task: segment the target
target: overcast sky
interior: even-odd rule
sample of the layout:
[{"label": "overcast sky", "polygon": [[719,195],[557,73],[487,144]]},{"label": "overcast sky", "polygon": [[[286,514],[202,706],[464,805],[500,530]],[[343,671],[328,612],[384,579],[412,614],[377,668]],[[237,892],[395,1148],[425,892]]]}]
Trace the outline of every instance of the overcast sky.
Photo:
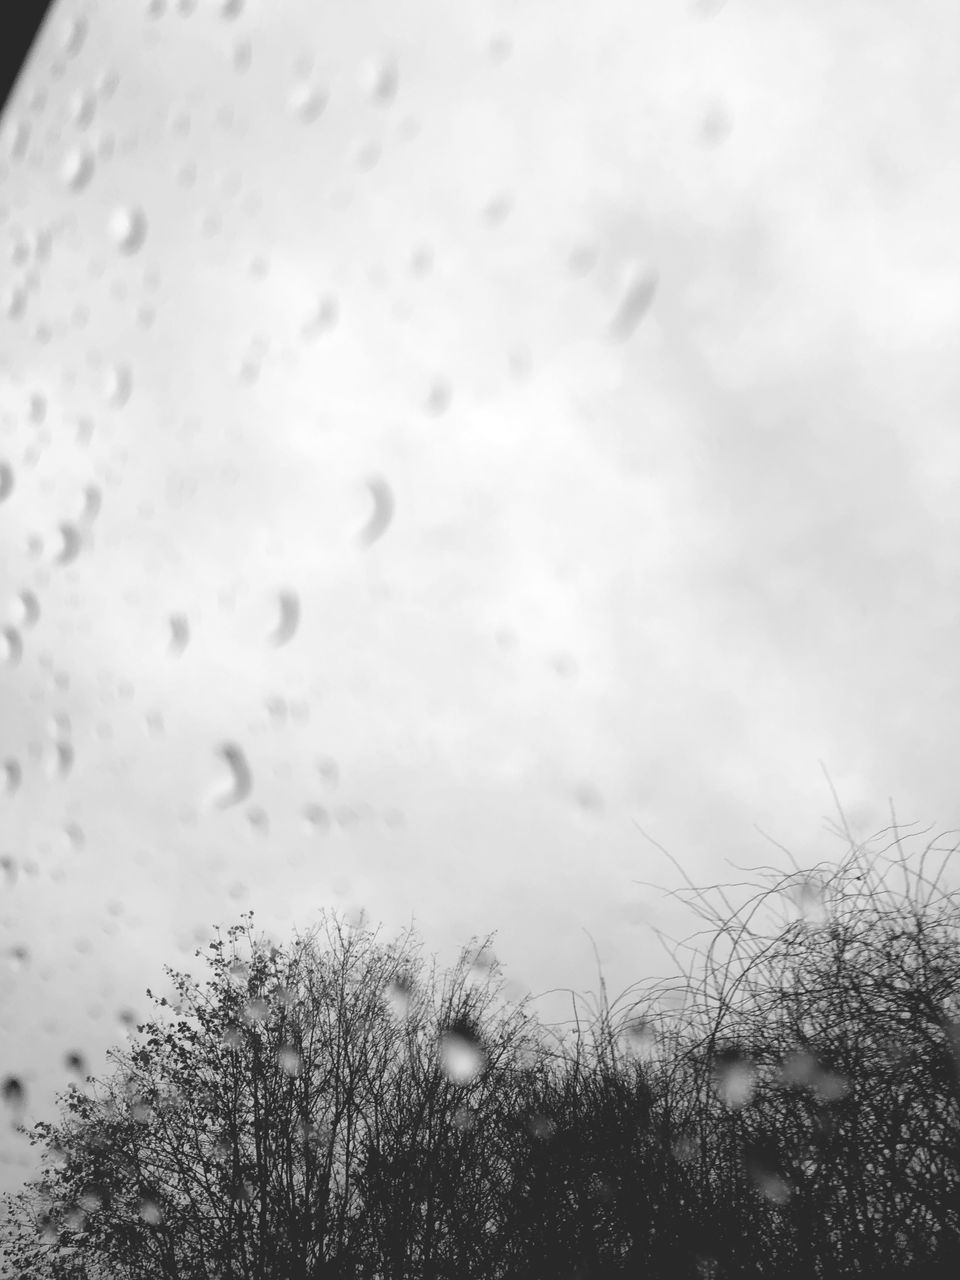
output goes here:
[{"label": "overcast sky", "polygon": [[[524,988],[595,985],[592,933],[613,989],[665,964],[647,925],[683,926],[642,880],[677,883],[639,824],[698,877],[737,877],[724,860],[760,863],[776,855],[757,825],[809,862],[841,851],[823,827],[833,805],[821,760],[861,836],[899,816],[942,831],[960,825],[960,360],[960,12],[953,0],[324,0],[58,2],[2,121],[0,240],[0,1073],[23,1079],[36,1116],[68,1078],[63,1054],[80,1049],[96,1069],[166,962],[183,966],[212,926],[250,908],[280,937],[327,906],[366,911],[391,931],[415,917],[429,947],[447,955],[471,934],[499,930],[498,954]],[[29,1155],[3,1122],[0,1185],[20,1181]]]}]

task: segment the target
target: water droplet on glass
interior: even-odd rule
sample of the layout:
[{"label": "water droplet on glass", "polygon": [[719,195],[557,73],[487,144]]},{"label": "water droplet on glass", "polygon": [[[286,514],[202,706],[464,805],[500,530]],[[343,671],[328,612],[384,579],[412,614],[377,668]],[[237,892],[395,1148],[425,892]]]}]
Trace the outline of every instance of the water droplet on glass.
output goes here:
[{"label": "water droplet on glass", "polygon": [[122,252],[131,254],[139,250],[145,241],[147,230],[146,217],[142,210],[135,206],[120,206],[111,213],[108,222],[108,231],[111,239]]},{"label": "water droplet on glass", "polygon": [[656,273],[649,271],[638,276],[626,289],[610,326],[610,336],[615,341],[627,341],[645,316],[653,302],[658,283]]},{"label": "water droplet on glass", "polygon": [[336,787],[339,781],[339,768],[336,761],[331,757],[321,757],[317,762],[317,770],[321,776],[329,786]]},{"label": "water droplet on glass", "polygon": [[469,1132],[476,1126],[476,1114],[474,1109],[464,1104],[456,1108],[451,1118],[451,1122],[454,1128],[461,1132]]},{"label": "water droplet on glass", "polygon": [[452,390],[449,384],[445,380],[439,379],[432,383],[424,404],[425,411],[433,415],[440,415],[448,409],[452,396]]},{"label": "water droplet on glass", "polygon": [[294,1047],[290,1046],[284,1046],[279,1050],[278,1059],[281,1068],[288,1076],[295,1077],[300,1074],[302,1067],[302,1061],[300,1055]]},{"label": "water droplet on glass", "polygon": [[77,822],[69,822],[64,829],[64,834],[67,840],[69,847],[75,851],[82,849],[85,843],[85,835],[83,830]]},{"label": "water droplet on glass", "polygon": [[474,1033],[466,1029],[452,1029],[444,1033],[441,1044],[441,1060],[444,1073],[450,1081],[456,1084],[467,1084],[473,1082],[479,1075],[485,1066],[485,1055]]},{"label": "water droplet on glass", "polygon": [[16,973],[21,972],[28,967],[30,960],[30,954],[28,948],[23,945],[15,945],[9,949],[9,965],[12,971]]},{"label": "water droplet on glass", "polygon": [[531,1135],[540,1141],[548,1141],[555,1135],[557,1127],[556,1122],[549,1116],[538,1114],[530,1118],[528,1129]]},{"label": "water droplet on glass", "polygon": [[104,398],[111,407],[117,408],[121,407],[127,403],[132,392],[132,373],[130,367],[124,364],[115,364],[108,369],[104,379]]},{"label": "water droplet on glass", "polygon": [[65,1065],[67,1070],[81,1079],[85,1078],[86,1072],[86,1064],[83,1055],[78,1052],[68,1052],[65,1056]]},{"label": "water droplet on glass", "polygon": [[751,1102],[756,1088],[757,1074],[755,1067],[749,1060],[736,1053],[721,1052],[717,1056],[714,1066],[714,1080],[717,1091],[724,1105],[733,1110],[742,1109]]},{"label": "water droplet on glass", "polygon": [[382,105],[388,105],[394,101],[397,95],[399,80],[399,71],[396,62],[390,58],[369,62],[363,71],[362,82],[369,95]]},{"label": "water droplet on glass", "polygon": [[596,264],[597,258],[596,250],[591,245],[577,245],[571,251],[568,258],[568,265],[570,270],[574,275],[583,276],[589,273]]},{"label": "water droplet on glass", "polygon": [[172,653],[179,654],[183,653],[189,643],[190,637],[189,619],[184,614],[174,614],[169,618],[170,636],[169,648]]},{"label": "water droplet on glass", "polygon": [[19,788],[22,778],[22,769],[18,761],[11,759],[6,759],[0,767],[0,792],[8,796],[15,794]]},{"label": "water droplet on glass", "polygon": [[255,997],[245,1003],[243,1014],[244,1020],[251,1024],[265,1021],[269,1014],[269,1005],[267,1000],[261,997]]},{"label": "water droplet on glass", "polygon": [[236,18],[242,13],[244,6],[244,0],[220,0],[219,5],[219,9],[221,16],[228,20]]},{"label": "water droplet on glass", "polygon": [[47,754],[46,763],[46,770],[49,776],[56,778],[62,778],[69,774],[74,762],[74,749],[69,743],[61,741],[53,744]]},{"label": "water droplet on glass", "polygon": [[339,312],[337,300],[333,297],[328,295],[320,299],[314,311],[304,324],[303,329],[303,337],[312,338],[319,336],[336,325]]},{"label": "water droplet on glass", "polygon": [[230,807],[245,800],[251,794],[253,783],[252,773],[245,754],[237,744],[226,743],[219,748],[218,753],[226,768],[227,776],[214,793],[213,802],[217,807],[224,808]]},{"label": "water droplet on glass", "polygon": [[10,122],[6,131],[6,146],[9,156],[13,159],[21,159],[26,155],[29,145],[31,131],[29,122],[22,118]]},{"label": "water droplet on glass", "polygon": [[70,120],[79,128],[84,129],[92,122],[96,109],[96,97],[90,89],[79,89],[70,98],[69,109]]},{"label": "water droplet on glass", "polygon": [[311,833],[324,832],[330,829],[330,816],[326,808],[318,804],[312,803],[305,806],[303,810],[303,818],[308,829]]},{"label": "water droplet on glass", "polygon": [[255,806],[249,809],[246,815],[248,824],[253,832],[258,835],[262,836],[267,834],[269,829],[269,821],[267,813],[261,807]]},{"label": "water droplet on glass", "polygon": [[140,1203],[140,1216],[148,1225],[157,1226],[161,1224],[163,1220],[162,1212],[159,1205],[155,1200],[144,1197]]},{"label": "water droplet on glass", "polygon": [[310,83],[302,83],[291,91],[288,102],[291,111],[304,123],[311,123],[320,117],[326,108],[328,97],[326,92],[318,86]]},{"label": "water droplet on glass", "polygon": [[7,627],[0,630],[0,666],[14,667],[19,664],[22,656],[23,648],[22,639],[18,631],[12,627]]},{"label": "water droplet on glass", "polygon": [[603,809],[603,799],[597,788],[588,783],[579,785],[575,793],[576,802],[581,809],[587,812],[598,813]]},{"label": "water droplet on glass", "polygon": [[60,547],[54,558],[55,563],[65,565],[73,562],[78,556],[82,548],[82,537],[78,528],[72,524],[64,523],[59,526],[58,530],[60,541]]},{"label": "water droplet on glass", "polygon": [[25,1104],[26,1098],[26,1091],[24,1086],[18,1078],[12,1075],[6,1077],[0,1087],[0,1096],[5,1104],[15,1111],[21,1110]]},{"label": "water droplet on glass", "polygon": [[637,1017],[630,1020],[624,1029],[623,1036],[626,1049],[633,1056],[643,1060],[649,1060],[654,1056],[656,1047],[656,1037],[653,1025],[645,1019]]},{"label": "water droplet on glass", "polygon": [[64,159],[60,171],[61,181],[69,190],[78,191],[86,187],[93,175],[95,168],[95,156],[89,148],[76,148],[68,153]]},{"label": "water droplet on glass", "polygon": [[292,590],[283,590],[278,595],[279,616],[277,625],[270,637],[271,641],[274,645],[281,646],[289,642],[293,637],[298,627],[300,619],[300,602],[297,593]]},{"label": "water droplet on glass", "polygon": [[824,886],[817,878],[809,877],[801,881],[796,890],[796,900],[799,913],[802,919],[808,924],[815,926],[825,924],[829,915],[826,900]]},{"label": "water droplet on glass", "polygon": [[392,521],[394,512],[394,502],[392,490],[385,480],[379,477],[373,477],[367,483],[373,502],[373,510],[367,523],[358,536],[358,540],[362,546],[369,547],[382,536]]},{"label": "water droplet on glass", "polygon": [[28,297],[26,290],[18,285],[14,285],[4,294],[3,307],[5,314],[12,319],[18,319],[25,313]]},{"label": "water droplet on glass", "polygon": [[82,16],[74,16],[67,20],[62,29],[61,38],[61,48],[64,54],[72,56],[78,53],[84,42],[87,32],[87,20]]},{"label": "water droplet on glass", "polygon": [[384,998],[394,1017],[401,1021],[408,1016],[414,992],[412,980],[404,976],[399,976],[392,979],[384,991]]},{"label": "water droplet on glass", "polygon": [[13,492],[15,485],[15,479],[13,470],[9,463],[5,462],[0,462],[0,502],[6,500]]}]

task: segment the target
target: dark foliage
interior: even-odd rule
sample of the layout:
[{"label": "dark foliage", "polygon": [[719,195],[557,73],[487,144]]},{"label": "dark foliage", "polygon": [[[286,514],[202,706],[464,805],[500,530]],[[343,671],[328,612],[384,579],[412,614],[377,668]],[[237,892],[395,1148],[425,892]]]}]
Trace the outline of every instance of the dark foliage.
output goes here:
[{"label": "dark foliage", "polygon": [[173,999],[154,997],[154,1016],[111,1056],[112,1072],[64,1094],[60,1119],[32,1131],[42,1156],[42,1175],[9,1201],[1,1243],[6,1276],[84,1280],[240,1280],[563,1280],[908,1277],[960,1275],[960,918],[957,899],[928,870],[936,845],[911,859],[898,838],[885,850],[853,848],[843,864],[783,874],[758,868],[749,887],[681,890],[705,920],[700,940],[672,948],[681,977],[637,986],[611,1003],[603,990],[587,1009],[576,996],[571,1026],[547,1027],[529,1003],[508,1001],[488,943],[470,947],[448,973],[425,963],[412,933],[386,944],[376,932],[328,917],[320,928],[279,947],[255,935],[251,916],[218,937],[204,954],[206,982],[170,970]]}]

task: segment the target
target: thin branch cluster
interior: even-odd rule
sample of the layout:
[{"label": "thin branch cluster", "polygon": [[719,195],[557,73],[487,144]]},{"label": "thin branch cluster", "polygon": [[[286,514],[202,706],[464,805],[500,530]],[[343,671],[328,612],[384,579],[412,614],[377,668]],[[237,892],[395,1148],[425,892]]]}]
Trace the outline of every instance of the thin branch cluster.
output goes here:
[{"label": "thin branch cluster", "polygon": [[845,860],[806,870],[754,868],[743,885],[677,890],[701,916],[703,930],[671,948],[677,976],[638,984],[616,998],[573,996],[573,1019],[560,1027],[539,1021],[532,1000],[509,1000],[490,939],[469,945],[449,971],[426,962],[413,931],[386,942],[376,930],[329,917],[281,947],[256,934],[249,914],[201,951],[204,977],[169,970],[171,996],[153,998],[153,1015],[111,1056],[109,1073],[63,1094],[59,1119],[30,1131],[42,1159],[39,1177],[7,1201],[0,1244],[3,1276],[45,1280],[556,1280],[910,1277],[960,1275],[960,901],[941,881],[949,851],[934,842],[912,855],[894,828],[887,846],[851,846]]}]

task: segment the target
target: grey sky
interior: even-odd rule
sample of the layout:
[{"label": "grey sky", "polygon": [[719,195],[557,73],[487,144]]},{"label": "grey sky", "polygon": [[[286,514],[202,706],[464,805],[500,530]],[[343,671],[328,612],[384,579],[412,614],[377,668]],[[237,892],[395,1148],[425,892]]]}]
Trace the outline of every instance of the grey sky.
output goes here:
[{"label": "grey sky", "polygon": [[[529,987],[594,982],[591,930],[614,988],[663,963],[644,922],[679,923],[638,880],[676,878],[636,829],[639,822],[698,876],[734,875],[723,862],[770,859],[757,824],[809,861],[833,853],[824,760],[861,835],[886,825],[891,793],[904,820],[958,826],[960,583],[959,433],[960,14],[951,0],[703,0],[472,0],[249,0],[242,4],[58,3],[3,122],[0,286],[0,610],[0,761],[12,762],[0,808],[2,989],[0,1073],[23,1077],[38,1114],[78,1047],[95,1065],[164,962],[183,964],[205,929],[250,907],[280,935],[327,905],[366,909],[393,930],[415,914],[428,945],[447,955],[471,934],[496,929],[507,969]],[[251,793],[232,805],[223,744],[243,754]],[[4,1127],[0,1183],[22,1177],[26,1150]],[[371,542],[375,491],[393,514]]]}]

